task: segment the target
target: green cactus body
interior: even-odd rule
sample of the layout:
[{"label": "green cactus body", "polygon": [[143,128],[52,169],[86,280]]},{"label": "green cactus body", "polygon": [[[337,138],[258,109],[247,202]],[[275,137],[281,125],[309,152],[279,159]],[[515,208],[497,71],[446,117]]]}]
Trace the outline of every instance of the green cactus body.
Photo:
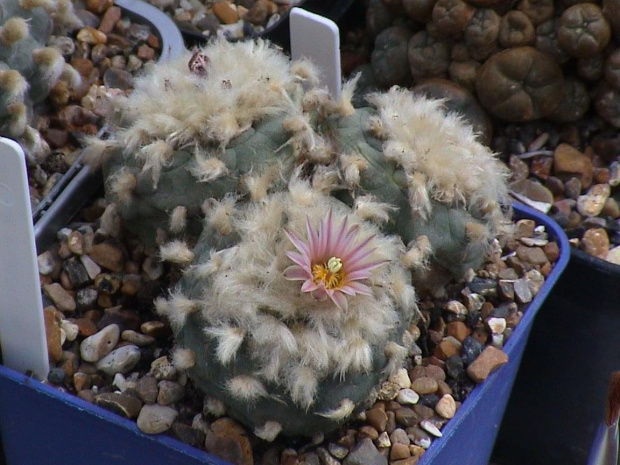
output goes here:
[{"label": "green cactus body", "polygon": [[[217,232],[207,227],[194,251],[195,258],[169,300],[159,302],[158,309],[171,320],[178,347],[191,350],[196,364],[188,370],[191,377],[204,392],[221,400],[226,406],[229,414],[253,428],[257,435],[269,437],[271,433],[310,436],[315,433],[333,430],[353,415],[368,407],[374,391],[395,368],[399,368],[408,351],[406,341],[414,340],[407,330],[416,312],[415,298],[409,275],[398,260],[403,248],[398,238],[381,234],[377,226],[363,222],[343,203],[317,192],[300,182],[290,192],[273,194],[256,203],[242,204],[235,208],[232,221],[234,231],[232,244],[216,252],[212,245],[218,242]],[[325,223],[333,221],[336,232],[345,217],[351,227],[346,240],[358,245],[370,236],[368,261],[385,263],[365,281],[370,286],[368,294],[345,295],[348,303],[341,309],[329,299],[322,300],[302,290],[301,282],[286,278],[287,266],[295,264],[288,255],[293,248],[284,231],[304,237],[308,227],[327,231]],[[343,253],[344,269],[356,260]]]},{"label": "green cactus body", "polygon": [[186,226],[183,231],[184,236],[199,237],[203,227],[203,218],[202,207],[206,199],[221,199],[230,193],[238,192],[244,175],[260,170],[268,173],[270,168],[276,170],[279,178],[291,173],[295,158],[290,147],[284,147],[288,137],[282,130],[282,118],[275,117],[258,123],[229,142],[222,153],[216,147],[212,150],[218,154],[217,159],[222,162],[223,173],[215,179],[202,182],[195,177],[199,168],[195,156],[187,149],[175,150],[170,165],[163,166],[156,185],[150,170],[142,171],[143,163],[140,159],[126,157],[119,151],[104,164],[104,177],[114,182],[119,171],[133,175],[136,179],[136,186],[129,200],[120,203],[117,195],[109,194],[110,200],[119,203],[120,215],[128,229],[137,234],[147,247],[155,247],[158,230],[172,236],[170,214],[176,208],[182,205],[186,210]]}]

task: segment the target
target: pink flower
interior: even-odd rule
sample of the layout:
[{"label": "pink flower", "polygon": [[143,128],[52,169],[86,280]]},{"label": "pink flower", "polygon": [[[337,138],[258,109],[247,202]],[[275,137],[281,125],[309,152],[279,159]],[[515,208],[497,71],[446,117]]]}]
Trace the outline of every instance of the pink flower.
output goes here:
[{"label": "pink flower", "polygon": [[302,292],[310,292],[315,299],[323,300],[329,297],[339,309],[346,311],[348,307],[347,295],[352,296],[357,294],[372,295],[369,285],[360,282],[372,276],[371,270],[385,264],[388,260],[374,260],[372,256],[377,247],[372,247],[373,234],[361,238],[359,224],[349,227],[347,216],[338,224],[333,218],[331,209],[326,219],[321,220],[318,230],[312,227],[307,218],[307,243],[293,233],[285,230],[286,235],[299,252],[287,252],[286,255],[296,264],[284,269],[284,278],[291,280],[304,281],[301,288]]}]

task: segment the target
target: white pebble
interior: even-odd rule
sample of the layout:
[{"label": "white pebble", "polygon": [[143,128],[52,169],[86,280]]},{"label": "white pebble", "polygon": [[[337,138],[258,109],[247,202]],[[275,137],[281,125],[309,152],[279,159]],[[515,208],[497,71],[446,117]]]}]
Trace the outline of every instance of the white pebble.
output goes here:
[{"label": "white pebble", "polygon": [[376,441],[376,446],[379,448],[388,448],[392,445],[389,437],[387,433],[388,432],[382,432],[379,436]]},{"label": "white pebble", "polygon": [[405,368],[401,368],[389,377],[389,381],[397,385],[402,389],[410,388],[411,382],[408,372]]},{"label": "white pebble", "polygon": [[400,390],[397,396],[396,400],[399,404],[404,405],[411,405],[416,404],[419,400],[419,395],[413,390],[408,388]]},{"label": "white pebble", "polygon": [[114,350],[98,361],[96,365],[97,369],[109,375],[113,375],[117,373],[126,373],[136,366],[140,359],[141,354],[139,347],[132,345],[127,345]]},{"label": "white pebble", "polygon": [[505,318],[498,318],[492,317],[487,320],[487,323],[489,327],[493,334],[501,334],[505,331],[506,327],[506,322]]},{"label": "white pebble", "polygon": [[79,333],[79,326],[67,320],[61,320],[60,327],[64,332],[68,341],[74,341],[77,337]]},{"label": "white pebble", "polygon": [[422,420],[420,423],[420,427],[427,432],[432,435],[436,437],[442,437],[442,434],[435,424],[428,420]]},{"label": "white pebble", "polygon": [[148,434],[158,434],[167,431],[171,426],[178,415],[177,411],[171,407],[154,404],[148,404],[143,406],[137,420],[137,425],[140,430]]},{"label": "white pebble", "polygon": [[83,340],[80,346],[80,354],[83,361],[90,362],[96,362],[112,351],[118,342],[120,335],[120,328],[115,323],[107,326],[98,332],[90,336]]}]

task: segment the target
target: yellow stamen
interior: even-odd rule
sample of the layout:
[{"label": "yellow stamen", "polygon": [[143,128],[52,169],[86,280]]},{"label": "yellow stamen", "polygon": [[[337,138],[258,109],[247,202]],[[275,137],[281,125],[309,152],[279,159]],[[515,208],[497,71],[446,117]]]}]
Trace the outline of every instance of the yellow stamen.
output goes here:
[{"label": "yellow stamen", "polygon": [[325,263],[319,264],[314,264],[312,267],[312,272],[313,280],[316,284],[323,283],[326,289],[333,289],[339,287],[345,276],[342,270],[342,262],[340,258],[335,257],[331,257],[325,265]]}]

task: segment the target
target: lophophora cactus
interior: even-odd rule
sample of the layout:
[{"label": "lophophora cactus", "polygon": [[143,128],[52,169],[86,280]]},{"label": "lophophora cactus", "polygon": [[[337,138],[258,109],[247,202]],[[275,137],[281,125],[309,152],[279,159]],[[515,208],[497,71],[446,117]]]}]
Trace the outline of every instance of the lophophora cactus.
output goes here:
[{"label": "lophophora cactus", "polygon": [[[377,226],[362,220],[345,204],[312,188],[308,182],[293,178],[287,191],[268,195],[260,201],[233,205],[222,229],[222,219],[214,218],[192,254],[196,257],[169,298],[157,301],[158,311],[170,320],[178,346],[173,358],[178,367],[186,369],[203,391],[225,403],[229,414],[253,428],[257,436],[272,441],[277,434],[309,436],[334,429],[352,415],[368,407],[373,391],[404,359],[413,340],[407,329],[417,311],[415,295],[409,275],[400,260],[405,249],[399,237],[382,235]],[[209,245],[221,242],[235,236],[234,246],[216,250]]]},{"label": "lophophora cactus", "polygon": [[109,121],[114,135],[105,141],[92,138],[85,157],[93,163],[103,163],[108,195],[128,227],[150,247],[180,233],[196,237],[201,233],[204,209],[208,209],[207,199],[223,199],[229,192],[255,199],[285,182],[295,165],[305,160],[319,160],[328,157],[323,139],[311,128],[317,112],[304,109],[303,100],[317,84],[316,72],[310,63],[302,61],[292,63],[275,47],[263,41],[232,44],[225,41],[218,41],[203,49],[190,52],[171,62],[157,65],[155,71],[136,81],[135,89],[129,98],[119,101],[115,113],[117,121]]},{"label": "lophophora cactus", "polygon": [[357,109],[350,103],[357,80],[347,82],[338,102],[316,84],[315,72],[307,62],[292,62],[278,50],[263,41],[236,43],[217,41],[169,63],[156,65],[137,82],[133,94],[118,103],[109,140],[92,139],[87,149],[91,163],[102,164],[110,206],[103,225],[110,233],[120,221],[150,247],[159,245],[159,257],[183,268],[183,277],[168,297],[157,300],[158,312],[170,320],[179,347],[173,358],[177,367],[186,369],[206,393],[224,402],[231,414],[254,428],[257,435],[270,440],[280,433],[302,435],[332,429],[364,407],[374,388],[404,357],[412,340],[407,328],[416,312],[414,287],[440,293],[449,278],[463,279],[484,261],[485,252],[508,219],[506,169],[476,138],[472,129],[458,116],[447,112],[441,101],[428,99],[398,88],[368,96],[370,106]]},{"label": "lophophora cactus", "polygon": [[42,161],[49,152],[49,148],[38,132],[31,125],[38,106],[56,89],[77,86],[80,81],[79,74],[65,62],[63,57],[57,49],[46,45],[51,34],[60,33],[80,26],[80,21],[73,11],[73,5],[70,0],[4,0],[0,6],[0,135],[18,140],[32,161]]},{"label": "lophophora cactus", "polygon": [[456,114],[447,112],[441,101],[429,99],[402,89],[392,88],[389,92],[370,94],[368,99],[372,106],[357,110],[352,116],[329,118],[326,123],[338,144],[338,166],[347,190],[337,190],[336,194],[352,205],[364,217],[384,222],[384,230],[399,234],[411,249],[409,256],[416,286],[440,293],[446,278],[463,279],[470,268],[476,269],[481,265],[490,242],[506,226],[510,211],[506,185],[507,169],[476,138],[476,133]]},{"label": "lophophora cactus", "polygon": [[[479,102],[490,115],[506,122],[524,122],[543,119],[561,123],[580,121],[593,105],[598,115],[613,126],[618,127],[618,87],[614,79],[602,71],[604,66],[612,67],[618,40],[618,1],[547,1],[513,0],[486,2],[470,0],[396,0],[391,2],[370,0],[367,16],[367,29],[374,38],[374,48],[364,81],[373,82],[382,88],[411,82],[415,85],[431,79],[448,79],[471,93],[471,99]],[[436,80],[434,86],[440,89],[446,84]],[[389,63],[398,63],[398,67],[388,68]],[[408,66],[409,72],[401,71]]]}]

